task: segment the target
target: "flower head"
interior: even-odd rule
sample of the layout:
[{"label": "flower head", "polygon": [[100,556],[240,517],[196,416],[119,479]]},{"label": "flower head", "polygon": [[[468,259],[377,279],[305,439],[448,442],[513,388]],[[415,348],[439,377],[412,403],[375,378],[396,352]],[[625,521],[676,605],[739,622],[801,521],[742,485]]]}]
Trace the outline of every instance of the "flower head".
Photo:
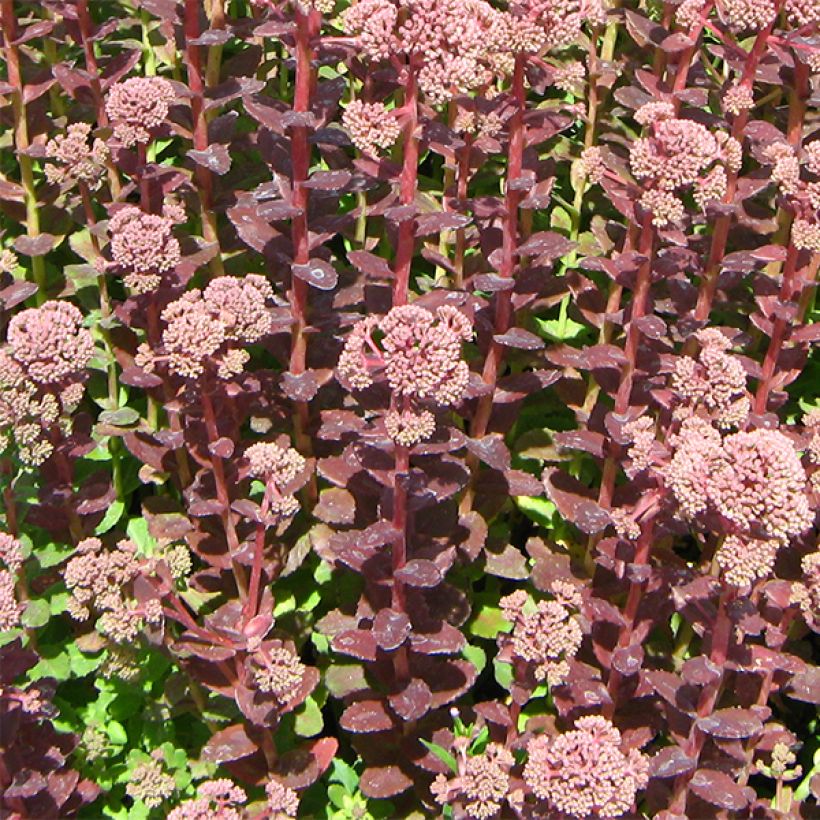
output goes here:
[{"label": "flower head", "polygon": [[648,781],[648,761],[637,749],[623,752],[620,732],[605,718],[600,716],[589,716],[578,719],[573,730],[554,737],[539,736],[530,741],[527,748],[529,758],[524,770],[524,779],[536,797],[544,801],[553,809],[573,818],[582,818],[594,815],[600,817],[619,817],[630,811],[638,791],[644,788]]},{"label": "flower head", "polygon": [[219,318],[225,329],[225,339],[251,344],[257,342],[271,331],[271,316],[268,303],[273,297],[273,289],[265,277],[255,274],[249,274],[243,277],[222,276],[211,281],[202,294],[203,302],[218,314]]},{"label": "flower head", "polygon": [[109,152],[104,140],[95,138],[89,146],[91,126],[86,123],[76,123],[68,126],[66,133],[49,140],[46,146],[46,157],[53,161],[46,166],[46,176],[49,182],[69,187],[82,183],[92,190],[97,190],[101,185],[105,176]]},{"label": "flower head", "polygon": [[168,814],[167,820],[240,820],[241,816],[239,809],[247,802],[247,796],[244,790],[227,779],[207,780],[198,787],[198,797],[182,803]]},{"label": "flower head", "polygon": [[146,144],[150,141],[155,132],[164,122],[168,116],[169,108],[175,97],[173,86],[164,78],[153,77],[132,77],[113,85],[108,93],[106,101],[106,112],[114,127],[114,134],[124,146],[131,147],[138,143]]},{"label": "flower head", "polygon": [[253,656],[251,664],[256,685],[260,691],[271,696],[282,706],[288,703],[292,698],[296,689],[300,686],[305,676],[306,668],[294,652],[283,646],[262,649]]},{"label": "flower head", "polygon": [[5,632],[20,626],[20,618],[25,607],[17,601],[15,590],[15,583],[13,574],[6,570],[0,570],[0,632]]},{"label": "flower head", "polygon": [[39,307],[25,310],[15,315],[10,321],[8,331],[9,350],[12,356],[22,367],[29,378],[38,384],[49,385],[63,384],[81,378],[94,353],[94,344],[90,332],[82,327],[83,317],[79,309],[69,302],[52,300]]},{"label": "flower head", "polygon": [[0,561],[4,564],[11,574],[16,576],[23,563],[23,558],[21,545],[19,540],[10,534],[4,533],[0,533]]},{"label": "flower head", "polygon": [[[372,316],[361,321],[353,330],[339,360],[338,370],[354,388],[362,389],[373,383],[373,370],[383,368],[386,379],[396,397],[448,406],[458,403],[464,395],[469,378],[469,369],[461,357],[461,343],[472,336],[472,325],[462,313],[449,306],[439,307],[435,313],[412,304],[393,308],[381,321]],[[379,349],[372,337],[374,330],[382,332]]]},{"label": "flower head", "polygon": [[299,804],[299,796],[294,790],[286,786],[278,780],[272,778],[266,785],[265,789],[268,802],[268,808],[271,812],[274,820],[288,820],[291,818],[296,818]]},{"label": "flower head", "polygon": [[368,103],[358,100],[353,100],[345,109],[342,120],[343,124],[355,146],[363,153],[376,157],[380,151],[388,149],[394,145],[401,131],[401,127],[398,120],[388,108],[381,102]]},{"label": "flower head", "polygon": [[174,777],[167,773],[157,760],[153,759],[139,764],[131,771],[126,788],[127,794],[135,800],[140,800],[149,808],[157,808],[172,795],[176,788]]},{"label": "flower head", "polygon": [[495,743],[489,743],[482,754],[460,757],[458,775],[448,780],[444,775],[439,775],[431,788],[435,798],[441,805],[451,805],[457,802],[463,807],[464,816],[476,820],[487,820],[498,816],[510,792],[510,780],[509,771],[514,763],[514,757],[505,747]]},{"label": "flower head", "polygon": [[174,222],[171,218],[145,213],[138,207],[126,206],[116,212],[109,222],[108,229],[111,236],[110,248],[113,264],[123,273],[126,286],[138,293],[149,292],[159,286],[163,275],[173,271],[181,260],[181,251],[179,243],[172,231]]},{"label": "flower head", "polygon": [[581,603],[579,595],[572,587],[557,582],[553,586],[553,600],[543,600],[535,603],[521,590],[501,599],[500,605],[505,618],[513,624],[512,633],[500,639],[512,657],[530,664],[537,681],[547,681],[552,687],[564,681],[569,671],[568,661],[575,657],[582,643],[583,635],[577,615]]}]

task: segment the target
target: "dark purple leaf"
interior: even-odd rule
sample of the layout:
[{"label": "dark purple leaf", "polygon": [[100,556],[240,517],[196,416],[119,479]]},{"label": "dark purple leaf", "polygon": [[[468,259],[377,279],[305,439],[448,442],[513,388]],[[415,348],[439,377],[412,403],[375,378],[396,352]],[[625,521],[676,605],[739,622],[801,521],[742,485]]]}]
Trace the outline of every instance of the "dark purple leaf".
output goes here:
[{"label": "dark purple leaf", "polygon": [[443,213],[421,214],[416,218],[416,236],[425,236],[431,234],[463,228],[467,226],[472,221],[470,217],[466,215],[453,212],[441,212]]},{"label": "dark purple leaf", "polygon": [[536,350],[544,347],[544,341],[536,335],[530,332],[520,328],[513,328],[503,334],[493,336],[494,341],[507,347],[526,350]]},{"label": "dark purple leaf", "polygon": [[188,151],[188,156],[198,164],[219,175],[223,175],[227,173],[231,166],[231,158],[227,148],[223,145],[214,142],[206,149],[202,151],[192,150]]},{"label": "dark purple leaf", "polygon": [[364,795],[373,799],[386,799],[402,793],[412,786],[413,782],[398,766],[390,765],[391,766],[369,767],[362,773],[359,784]]},{"label": "dark purple leaf", "polygon": [[723,739],[744,739],[759,734],[763,729],[763,724],[759,717],[749,710],[737,708],[729,708],[716,711],[710,715],[699,718],[697,722],[698,728],[706,734]]},{"label": "dark purple leaf", "polygon": [[693,776],[689,785],[690,791],[705,801],[715,806],[732,811],[740,811],[746,808],[755,796],[754,790],[749,787],[741,787],[728,775],[723,772],[709,769],[699,769]]},{"label": "dark purple leaf", "polygon": [[677,746],[670,746],[663,749],[651,759],[650,764],[651,777],[666,778],[687,774],[694,770],[697,764],[696,760],[686,756],[684,752]]},{"label": "dark purple leaf", "polygon": [[367,630],[359,629],[345,631],[335,636],[331,642],[334,651],[354,657],[361,660],[375,661],[377,654],[377,643],[373,634]]},{"label": "dark purple leaf", "polygon": [[336,286],[338,282],[338,275],[335,269],[330,263],[320,259],[311,259],[307,264],[303,265],[293,264],[292,269],[294,276],[306,282],[317,289],[325,291],[333,290]]},{"label": "dark purple leaf", "polygon": [[511,464],[511,456],[502,436],[498,434],[491,434],[479,439],[465,439],[466,448],[482,461],[495,469],[502,471],[509,469]]},{"label": "dark purple leaf", "polygon": [[437,586],[442,580],[442,576],[441,572],[436,564],[429,560],[423,559],[412,559],[403,567],[398,570],[393,574],[395,578],[410,586],[427,588]]},{"label": "dark purple leaf", "polygon": [[403,720],[408,721],[418,720],[424,716],[430,709],[432,701],[432,695],[430,689],[425,682],[419,679],[412,679],[402,691],[389,697],[389,703],[394,712]]},{"label": "dark purple leaf", "polygon": [[258,747],[254,741],[249,738],[243,725],[236,724],[214,734],[202,750],[202,760],[218,764],[247,757],[255,753]]},{"label": "dark purple leaf", "polygon": [[549,231],[534,234],[517,248],[517,253],[521,256],[530,256],[547,257],[551,260],[556,259],[568,253],[575,247],[574,243],[557,233]]},{"label": "dark purple leaf", "polygon": [[24,235],[18,236],[14,241],[13,246],[18,253],[31,257],[37,257],[45,255],[51,251],[56,242],[56,237],[48,233],[41,233],[35,237]]},{"label": "dark purple leaf", "polygon": [[372,634],[379,646],[386,651],[392,651],[402,645],[409,635],[411,630],[410,620],[407,615],[388,608],[379,611],[373,622]]},{"label": "dark purple leaf", "polygon": [[353,704],[345,709],[340,719],[340,724],[343,729],[355,733],[369,733],[390,730],[394,725],[394,720],[387,711],[383,702],[378,700],[365,700]]}]

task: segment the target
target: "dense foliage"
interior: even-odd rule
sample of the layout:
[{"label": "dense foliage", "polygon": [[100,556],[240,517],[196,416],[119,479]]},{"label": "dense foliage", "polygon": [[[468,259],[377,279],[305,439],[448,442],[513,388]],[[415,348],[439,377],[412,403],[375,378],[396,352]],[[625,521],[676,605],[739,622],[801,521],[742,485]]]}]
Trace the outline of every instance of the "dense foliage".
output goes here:
[{"label": "dense foliage", "polygon": [[0,817],[330,818],[737,817],[818,816],[820,674],[811,653],[820,622],[820,367],[815,283],[820,261],[820,2],[814,0],[219,0],[0,0]]}]

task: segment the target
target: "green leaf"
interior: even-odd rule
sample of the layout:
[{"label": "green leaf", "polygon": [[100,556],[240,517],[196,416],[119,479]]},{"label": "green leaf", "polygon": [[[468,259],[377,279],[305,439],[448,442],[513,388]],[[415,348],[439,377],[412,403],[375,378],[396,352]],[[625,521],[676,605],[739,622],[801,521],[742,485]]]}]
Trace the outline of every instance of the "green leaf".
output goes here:
[{"label": "green leaf", "polygon": [[75,548],[69,544],[62,544],[50,543],[45,546],[37,549],[36,554],[38,560],[41,567],[45,569],[60,564],[65,560],[73,553]]},{"label": "green leaf", "polygon": [[505,689],[509,691],[513,678],[513,668],[511,664],[495,660],[493,662],[496,682]]},{"label": "green leaf", "polygon": [[22,624],[29,628],[38,628],[44,626],[49,620],[51,616],[51,609],[48,601],[41,599],[27,601],[25,612],[24,610],[21,619]]},{"label": "green leaf", "polygon": [[552,528],[553,517],[557,510],[555,504],[549,499],[538,497],[516,496],[514,499],[517,506],[524,514],[536,523],[546,528]]},{"label": "green leaf", "polygon": [[39,663],[29,671],[28,676],[29,680],[38,680],[47,677],[51,677],[60,682],[67,680],[71,677],[71,661],[68,653],[64,651],[52,657],[42,657]]},{"label": "green leaf", "polygon": [[495,639],[500,632],[509,632],[513,626],[503,617],[502,610],[498,607],[486,605],[480,608],[468,628],[469,633],[477,637],[491,639]]},{"label": "green leaf", "polygon": [[359,778],[354,768],[344,761],[339,758],[334,758],[333,763],[333,769],[329,779],[333,782],[341,783],[349,793],[354,793],[358,788]]},{"label": "green leaf", "polygon": [[345,802],[345,797],[348,795],[343,786],[336,784],[331,784],[327,790],[327,795],[331,803],[338,808],[343,809]]},{"label": "green leaf", "polygon": [[130,519],[127,526],[126,531],[128,536],[143,554],[150,555],[156,546],[156,541],[150,534],[148,530],[148,522],[142,517]]},{"label": "green leaf", "polygon": [[467,644],[462,651],[463,656],[475,666],[478,673],[480,674],[486,666],[486,654],[483,649],[477,646],[474,646]]},{"label": "green leaf", "polygon": [[125,745],[128,741],[127,732],[121,723],[114,720],[109,720],[106,726],[106,731],[111,742],[117,745]]},{"label": "green leaf", "polygon": [[445,749],[437,744],[421,739],[420,742],[437,758],[451,769],[454,774],[458,775],[458,765],[454,756]]},{"label": "green leaf", "polygon": [[123,501],[119,500],[115,500],[108,508],[104,516],[95,529],[95,535],[99,536],[109,531],[118,523],[125,511],[125,505]]},{"label": "green leaf", "polygon": [[56,615],[66,611],[67,606],[71,596],[70,592],[64,591],[53,594],[50,598],[49,603],[51,614]]},{"label": "green leaf", "polygon": [[587,333],[590,329],[585,325],[577,322],[567,316],[566,317],[555,319],[544,319],[534,318],[538,331],[539,335],[551,341],[558,342],[565,342],[578,339]]},{"label": "green leaf", "polygon": [[318,734],[323,729],[323,718],[322,713],[318,705],[311,695],[296,711],[295,716],[295,730],[296,734],[302,737],[312,737]]}]

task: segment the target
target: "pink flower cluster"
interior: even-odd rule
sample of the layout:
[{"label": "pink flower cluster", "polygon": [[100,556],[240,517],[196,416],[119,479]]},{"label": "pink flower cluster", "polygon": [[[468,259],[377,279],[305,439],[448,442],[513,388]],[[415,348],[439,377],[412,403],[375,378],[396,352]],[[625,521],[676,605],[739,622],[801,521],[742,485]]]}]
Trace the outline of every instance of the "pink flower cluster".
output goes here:
[{"label": "pink flower cluster", "polygon": [[114,675],[122,668],[126,679],[131,677],[133,644],[147,625],[160,625],[163,616],[159,599],[152,599],[140,605],[129,595],[130,585],[142,569],[134,545],[128,541],[121,541],[114,550],[106,550],[99,538],[84,539],[78,546],[76,554],[68,563],[64,571],[64,579],[71,596],[66,609],[75,620],[86,621],[94,611],[97,617],[95,628],[107,638],[110,662],[108,669]]},{"label": "pink flower cluster", "polygon": [[774,142],[765,149],[765,158],[772,164],[772,179],[778,187],[794,214],[791,232],[791,242],[799,249],[820,253],[820,219],[817,214],[820,209],[820,182],[816,179],[820,174],[820,140],[815,140],[807,144],[800,155],[787,142]]},{"label": "pink flower cluster", "polygon": [[588,716],[577,719],[574,730],[552,737],[541,735],[531,740],[527,747],[528,757],[523,776],[535,796],[546,803],[549,808],[571,818],[602,817],[621,817],[632,809],[638,792],[646,786],[648,781],[648,760],[637,749],[623,750],[620,732],[603,716]]},{"label": "pink flower cluster", "polygon": [[299,796],[295,791],[276,779],[271,779],[265,786],[268,807],[272,820],[290,820],[297,817],[299,805]]},{"label": "pink flower cluster", "polygon": [[0,633],[20,627],[20,618],[25,608],[22,604],[18,603],[15,590],[15,579],[13,573],[7,570],[0,570]]},{"label": "pink flower cluster", "polygon": [[656,101],[648,103],[636,111],[636,120],[650,128],[650,134],[634,141],[630,150],[629,160],[632,173],[646,188],[641,198],[641,205],[653,214],[653,223],[660,228],[682,220],[685,210],[678,194],[684,190],[693,187],[696,201],[702,209],[711,201],[720,200],[725,194],[727,182],[727,171],[735,172],[740,169],[741,151],[738,141],[722,133],[714,135],[703,125],[694,121],[676,118],[671,104]]},{"label": "pink flower cluster", "polygon": [[96,137],[89,147],[91,126],[85,123],[76,123],[68,126],[65,134],[59,135],[46,143],[46,157],[53,161],[44,168],[48,182],[70,188],[81,183],[86,185],[91,190],[96,190],[101,186],[106,172],[106,164],[109,159],[109,151],[104,141]]},{"label": "pink flower cluster", "polygon": [[244,452],[249,464],[249,474],[264,481],[266,486],[266,501],[272,514],[281,520],[293,515],[299,510],[299,503],[295,496],[288,489],[304,470],[306,465],[305,459],[295,449],[282,447],[272,442],[259,442],[252,445]]},{"label": "pink flower cluster", "polygon": [[719,329],[707,328],[695,334],[701,346],[698,361],[685,355],[677,359],[672,378],[672,387],[682,404],[676,409],[675,417],[682,419],[697,413],[703,414],[717,425],[720,429],[739,428],[745,423],[750,411],[750,401],[746,391],[747,374],[740,360],[728,353],[731,348],[731,342]]},{"label": "pink flower cluster", "polygon": [[247,800],[246,791],[225,778],[203,782],[197,789],[198,797],[183,802],[167,815],[167,820],[241,820],[243,814],[241,810]]},{"label": "pink flower cluster", "polygon": [[[418,72],[418,84],[431,104],[442,104],[458,93],[484,90],[495,77],[507,75],[512,71],[515,52],[539,52],[570,44],[579,38],[583,22],[601,23],[606,19],[601,0],[525,0],[502,12],[483,0],[404,0],[398,4],[389,0],[361,0],[346,9],[342,16],[343,26],[348,33],[356,35],[360,49],[370,60],[381,61],[404,54]],[[571,68],[566,80],[576,86],[578,79],[577,70]]]},{"label": "pink flower cluster", "polygon": [[555,581],[550,589],[555,599],[533,602],[522,589],[501,599],[500,606],[506,620],[513,624],[512,634],[499,638],[502,650],[498,658],[510,661],[522,661],[531,666],[536,680],[545,681],[551,686],[556,686],[565,680],[569,672],[569,662],[577,653],[584,637],[578,615],[581,605],[580,593],[570,583]]},{"label": "pink flower cluster", "polygon": [[717,430],[700,417],[692,417],[684,421],[679,434],[673,438],[674,455],[665,471],[665,479],[677,502],[682,515],[690,520],[708,513],[719,517],[728,536],[716,556],[727,581],[738,586],[746,586],[771,572],[779,548],[811,527],[815,517],[806,492],[807,477],[798,455],[790,439],[776,430],[760,429],[721,437]]},{"label": "pink flower cluster", "polygon": [[105,105],[107,114],[113,125],[115,137],[126,147],[131,147],[139,143],[146,144],[151,140],[157,130],[165,121],[168,115],[170,105],[176,97],[172,84],[161,77],[132,77],[113,85],[108,93]]},{"label": "pink flower cluster", "polygon": [[131,772],[126,787],[126,793],[134,799],[142,801],[149,809],[158,808],[174,793],[176,786],[174,777],[167,772],[158,760],[150,759],[135,766]]},{"label": "pink flower cluster", "polygon": [[280,706],[284,706],[292,699],[305,676],[306,668],[294,651],[285,645],[264,645],[249,659],[255,685],[259,691],[272,697]]},{"label": "pink flower cluster", "polygon": [[462,343],[472,337],[472,323],[456,308],[449,306],[438,307],[435,313],[413,304],[392,308],[383,318],[369,317],[357,322],[349,335],[338,363],[338,373],[355,389],[364,389],[372,385],[377,371],[382,371],[400,408],[392,408],[386,423],[389,435],[405,446],[424,439],[433,432],[430,413],[424,411],[423,405],[431,403],[443,407],[455,405],[463,398],[469,379],[469,368],[461,357]]},{"label": "pink flower cluster", "polygon": [[342,119],[343,124],[354,145],[363,153],[376,157],[380,151],[386,150],[394,145],[401,131],[400,123],[396,116],[381,102],[368,103],[358,100],[353,100],[345,109]]},{"label": "pink flower cluster", "polygon": [[180,244],[172,232],[174,221],[166,215],[162,216],[144,213],[139,207],[127,206],[117,211],[110,219],[108,229],[111,236],[110,251],[114,267],[123,275],[125,284],[136,293],[147,293],[159,287],[163,276],[173,271],[181,260]]},{"label": "pink flower cluster", "polygon": [[82,326],[83,316],[73,304],[65,301],[49,301],[40,307],[24,310],[13,317],[8,326],[8,343],[0,352],[0,449],[4,449],[13,441],[20,459],[26,466],[37,466],[45,461],[54,450],[49,433],[60,417],[73,411],[82,398],[87,367],[94,355],[94,344],[90,333]]},{"label": "pink flower cluster", "polygon": [[21,365],[30,379],[41,385],[66,387],[81,380],[94,352],[94,345],[90,332],[83,328],[83,315],[74,305],[66,301],[47,301],[40,307],[25,310],[15,315],[9,323],[7,339],[11,356]]},{"label": "pink flower cluster", "polygon": [[271,329],[271,317],[269,303],[273,296],[273,289],[262,275],[250,274],[243,277],[217,277],[202,291],[196,289],[188,292],[165,308],[161,317],[166,325],[162,337],[163,352],[152,351],[147,345],[140,345],[136,362],[145,369],[152,371],[158,362],[165,361],[170,371],[186,379],[194,379],[202,375],[210,365],[220,379],[228,379],[242,371],[250,356],[245,349],[236,346],[259,342]]},{"label": "pink flower cluster", "polygon": [[[462,810],[453,816],[469,818],[473,820],[488,820],[499,816],[505,802],[515,797],[511,792],[510,770],[515,761],[511,753],[502,744],[489,743],[482,754],[468,755],[464,747],[466,738],[457,738],[459,773],[449,778],[440,773],[430,788],[436,800],[442,806],[458,805]],[[519,789],[519,797],[523,797]]]},{"label": "pink flower cluster", "polygon": [[802,560],[801,565],[804,580],[793,585],[791,600],[800,606],[807,624],[814,632],[820,632],[820,551],[815,551],[805,556]]}]

